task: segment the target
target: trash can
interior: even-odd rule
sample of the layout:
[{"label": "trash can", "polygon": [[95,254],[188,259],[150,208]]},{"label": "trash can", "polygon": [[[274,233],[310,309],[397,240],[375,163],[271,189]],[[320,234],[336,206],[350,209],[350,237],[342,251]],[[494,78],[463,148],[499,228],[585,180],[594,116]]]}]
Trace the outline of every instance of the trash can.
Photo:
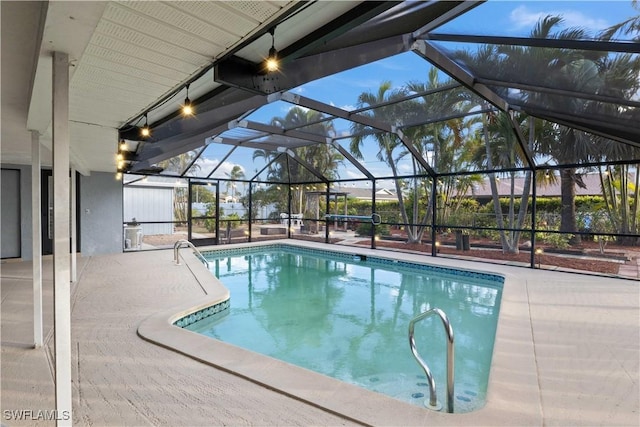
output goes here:
[{"label": "trash can", "polygon": [[140,250],[142,242],[142,227],[138,226],[128,226],[124,228],[125,242],[125,247],[128,239],[129,242],[129,249],[136,250]]},{"label": "trash can", "polygon": [[467,234],[463,234],[462,230],[457,230],[455,233],[456,250],[461,250],[466,251],[470,250],[470,242],[469,237],[471,237]]}]

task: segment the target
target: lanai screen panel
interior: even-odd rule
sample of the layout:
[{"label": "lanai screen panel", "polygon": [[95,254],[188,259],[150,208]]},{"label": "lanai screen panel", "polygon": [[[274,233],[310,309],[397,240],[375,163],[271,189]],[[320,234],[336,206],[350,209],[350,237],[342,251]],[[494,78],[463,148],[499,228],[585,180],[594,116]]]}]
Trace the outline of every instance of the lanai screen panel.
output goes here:
[{"label": "lanai screen panel", "polygon": [[[384,147],[381,147],[378,141],[391,138],[388,134],[368,130],[359,134],[360,138],[357,141],[350,138],[340,139],[336,140],[337,144],[352,155],[358,162],[363,167],[375,178],[388,177],[394,176],[392,168],[387,160],[387,156],[384,153]],[[348,167],[340,176],[340,180],[358,180],[367,177],[364,173],[356,168]]]},{"label": "lanai screen panel", "polygon": [[186,172],[184,176],[203,178],[207,177],[214,169],[218,167],[222,161],[234,147],[228,145],[213,143],[209,143],[204,149],[200,156]]},{"label": "lanai screen panel", "polygon": [[594,128],[603,133],[637,140],[640,136],[640,121],[638,92],[640,88],[640,56],[636,54],[548,47],[516,46],[493,44],[471,44],[464,50],[460,50],[460,43],[446,42],[433,42],[436,46],[445,51],[462,67],[470,72],[477,82],[487,86],[514,107],[534,115],[543,116],[578,127]]},{"label": "lanai screen panel", "polygon": [[340,172],[349,163],[345,161],[345,157],[329,144],[317,143],[303,147],[295,148],[291,150],[295,155],[295,159],[300,159],[300,164],[304,168],[300,170],[301,174],[298,179],[293,179],[294,182],[317,181],[321,179],[317,175],[326,180],[332,180],[340,178]]},{"label": "lanai screen panel", "polygon": [[[212,173],[210,177],[218,179],[244,179],[248,180],[269,163],[270,159],[270,151],[257,149],[243,146],[237,146]],[[232,172],[235,166],[237,171]]]}]

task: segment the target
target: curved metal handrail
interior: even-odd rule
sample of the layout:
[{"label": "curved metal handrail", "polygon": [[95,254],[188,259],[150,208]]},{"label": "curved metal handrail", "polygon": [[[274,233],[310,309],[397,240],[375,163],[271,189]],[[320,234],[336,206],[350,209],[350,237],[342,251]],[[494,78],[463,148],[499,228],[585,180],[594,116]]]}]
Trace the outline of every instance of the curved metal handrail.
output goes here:
[{"label": "curved metal handrail", "polygon": [[179,256],[179,249],[185,245],[193,249],[193,250],[200,258],[205,264],[209,269],[209,264],[207,260],[197,248],[189,241],[185,239],[181,239],[176,241],[174,245],[174,261],[176,265],[180,265]]},{"label": "curved metal handrail", "polygon": [[442,321],[448,339],[447,348],[447,412],[453,413],[454,397],[454,336],[453,329],[445,313],[438,308],[433,308],[420,314],[410,321],[409,326],[409,341],[412,354],[424,371],[428,381],[430,395],[429,402],[425,401],[425,405],[429,408],[434,410],[438,410],[442,409],[442,405],[437,401],[436,386],[435,381],[429,368],[419,354],[416,348],[414,336],[414,329],[417,322],[426,318],[434,314],[438,315]]}]

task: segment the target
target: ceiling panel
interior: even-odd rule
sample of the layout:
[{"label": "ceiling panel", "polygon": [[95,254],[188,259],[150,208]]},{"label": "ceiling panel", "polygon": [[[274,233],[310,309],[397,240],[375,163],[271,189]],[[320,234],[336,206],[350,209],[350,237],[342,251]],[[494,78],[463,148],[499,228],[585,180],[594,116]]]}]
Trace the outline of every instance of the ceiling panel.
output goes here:
[{"label": "ceiling panel", "polygon": [[222,48],[235,42],[238,35],[230,33],[213,24],[217,19],[216,15],[208,16],[197,16],[174,7],[173,3],[153,2],[126,2],[126,6],[137,12],[144,14],[146,17],[158,21],[165,28],[170,28],[190,34],[215,44]]},{"label": "ceiling panel", "polygon": [[[147,15],[139,11],[129,8],[134,3],[116,3],[114,2],[107,5],[103,19],[116,23],[123,27],[133,29],[150,37],[170,42],[177,47],[186,46],[191,50],[203,55],[210,55],[210,53],[222,49],[222,45],[218,44],[215,40],[211,40],[194,35],[187,31],[174,25]],[[155,5],[159,2],[133,2],[136,3],[147,3],[147,5]]]},{"label": "ceiling panel", "polygon": [[194,64],[201,65],[208,63],[210,59],[208,55],[197,52],[189,46],[181,46],[177,44],[172,40],[163,40],[156,37],[152,37],[140,31],[136,28],[125,27],[116,23],[103,19],[97,24],[96,33],[108,37],[151,51],[159,53]]},{"label": "ceiling panel", "polygon": [[[152,50],[133,44],[108,37],[98,34],[94,34],[89,47],[95,47],[138,58],[149,63],[186,73],[190,73],[193,69],[206,64],[206,61],[192,62],[171,56],[164,52],[160,52]],[[180,52],[175,48],[169,52]]]},{"label": "ceiling panel", "polygon": [[238,11],[243,13],[247,16],[252,17],[260,22],[263,22],[269,19],[281,8],[286,6],[288,2],[286,1],[262,1],[258,2],[252,1],[236,1],[234,2],[226,2],[225,5]]}]

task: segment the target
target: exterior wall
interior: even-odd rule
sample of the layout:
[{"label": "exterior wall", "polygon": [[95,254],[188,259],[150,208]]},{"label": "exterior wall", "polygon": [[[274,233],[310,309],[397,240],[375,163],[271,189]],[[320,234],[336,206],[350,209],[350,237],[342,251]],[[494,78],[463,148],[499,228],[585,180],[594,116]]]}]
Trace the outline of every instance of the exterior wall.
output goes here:
[{"label": "exterior wall", "polygon": [[88,176],[81,176],[79,181],[80,203],[80,214],[78,219],[80,223],[80,252],[85,256],[122,252],[123,248],[122,185],[120,181],[116,180],[114,173],[94,172]]},{"label": "exterior wall", "polygon": [[2,164],[1,168],[16,169],[20,171],[20,200],[6,200],[2,199],[2,203],[16,203],[20,205],[20,243],[21,247],[19,251],[22,259],[27,260],[32,259],[32,234],[31,223],[32,219],[31,196],[31,167],[27,165]]}]

